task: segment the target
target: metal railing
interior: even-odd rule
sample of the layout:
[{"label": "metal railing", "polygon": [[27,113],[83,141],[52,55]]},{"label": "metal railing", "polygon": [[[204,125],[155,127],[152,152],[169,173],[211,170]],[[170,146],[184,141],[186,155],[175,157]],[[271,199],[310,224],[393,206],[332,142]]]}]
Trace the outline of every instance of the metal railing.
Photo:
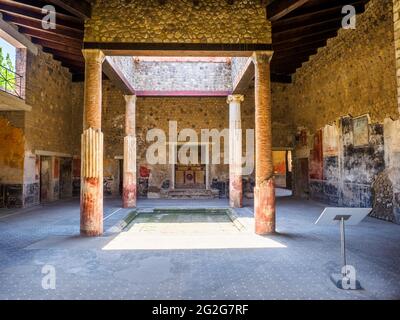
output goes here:
[{"label": "metal railing", "polygon": [[5,67],[0,65],[0,90],[21,98],[23,98],[22,95],[22,79],[23,77],[15,72]]}]

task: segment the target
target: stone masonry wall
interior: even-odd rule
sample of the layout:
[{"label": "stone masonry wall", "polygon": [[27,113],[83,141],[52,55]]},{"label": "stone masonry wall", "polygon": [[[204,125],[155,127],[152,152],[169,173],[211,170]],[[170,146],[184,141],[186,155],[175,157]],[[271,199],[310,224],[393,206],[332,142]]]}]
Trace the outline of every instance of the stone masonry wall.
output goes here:
[{"label": "stone masonry wall", "polygon": [[[39,50],[39,54],[35,56],[28,52],[26,57],[18,55],[18,59],[26,60],[25,81],[25,102],[32,107],[32,111],[1,112],[0,117],[6,121],[2,129],[11,128],[6,135],[8,139],[4,140],[5,148],[9,154],[7,162],[13,166],[18,164],[19,179],[1,179],[0,184],[2,194],[6,194],[6,199],[0,199],[0,206],[14,207],[29,206],[39,204],[40,158],[35,152],[39,150],[49,153],[71,155],[78,151],[81,137],[73,131],[75,123],[81,120],[83,102],[81,97],[83,93],[80,88],[84,85],[72,83],[71,75],[67,69],[61,66],[60,62],[55,61],[52,56]],[[60,189],[60,167],[64,160],[57,156],[51,156],[48,160],[49,167],[48,174],[48,187],[43,198],[50,201],[59,199],[62,195]],[[0,176],[9,175],[16,171],[10,167],[0,165]],[[23,151],[17,153],[11,150]],[[73,112],[78,108],[80,112]]]},{"label": "stone masonry wall", "polygon": [[394,37],[395,51],[396,65],[396,69],[397,89],[398,103],[399,111],[400,113],[400,0],[393,0],[393,17]]},{"label": "stone masonry wall", "polygon": [[[386,207],[389,202],[395,206],[395,200],[388,202],[387,198],[396,199],[396,193],[388,182],[387,176],[395,176],[388,160],[389,151],[392,164],[400,154],[396,152],[396,141],[400,140],[398,135],[389,126],[395,126],[399,117],[397,100],[396,67],[393,20],[393,9],[391,1],[372,0],[367,4],[365,13],[357,16],[356,30],[339,30],[338,36],[329,40],[327,46],[323,48],[297,71],[293,83],[278,94],[285,96],[290,106],[289,116],[298,132],[296,153],[297,177],[298,195],[307,194],[314,198],[336,205],[351,206],[374,206],[378,208]],[[376,209],[372,215],[396,222],[395,211],[390,209],[393,215],[388,219],[386,210]],[[308,160],[308,168],[304,168],[304,159]]]},{"label": "stone masonry wall", "polygon": [[339,117],[349,114],[356,116],[369,113],[373,122],[382,122],[387,117],[398,118],[396,86],[392,7],[391,1],[372,0],[367,4],[365,13],[357,16],[356,30],[339,30],[338,36],[329,40],[327,46],[323,48],[296,72],[292,89],[288,92],[294,111],[293,122],[306,127],[314,131],[334,121]]},{"label": "stone masonry wall", "polygon": [[73,98],[76,96],[75,91],[76,86],[73,85],[71,75],[67,69],[61,66],[60,62],[54,60],[50,55],[39,50],[39,56],[34,56],[28,52],[27,59],[26,86],[26,103],[32,106],[32,111],[26,113],[25,120],[25,131],[27,138],[27,149],[32,151],[37,150],[43,150],[71,154],[72,138],[72,125],[75,120],[72,105]]},{"label": "stone masonry wall", "polygon": [[162,6],[158,0],[143,1],[139,0],[130,1],[120,0],[98,0],[93,7],[92,18],[85,23],[85,42],[113,42],[156,43],[259,43],[266,44],[271,43],[271,24],[266,18],[266,11],[260,0],[236,0],[231,6],[226,0],[205,0],[199,1],[199,5],[195,6],[191,0],[166,1]]},{"label": "stone masonry wall", "polygon": [[[146,142],[146,135],[149,129],[158,128],[168,133],[168,120],[178,121],[178,132],[185,128],[194,129],[199,135],[201,129],[216,129],[220,130],[228,128],[229,109],[225,97],[139,97],[137,101],[136,121],[137,125],[137,150],[139,194],[144,197],[149,189],[156,193],[171,182],[171,167],[167,165],[149,165],[146,160],[146,151],[151,143]],[[117,195],[120,181],[119,168],[119,161],[123,154],[125,103],[122,93],[112,85],[109,81],[105,81],[103,87],[103,129],[105,140],[105,189],[106,195]],[[288,148],[294,144],[291,140],[294,135],[290,126],[282,122],[283,112],[276,112],[279,108],[288,106],[281,99],[274,110],[273,124],[274,147]],[[242,123],[243,129],[254,129],[254,88],[250,88],[245,94],[245,100],[242,106]],[[228,178],[228,165],[221,164],[210,166],[210,182],[214,179],[220,183],[226,182]],[[244,149],[246,144],[244,139],[243,145]]]},{"label": "stone masonry wall", "polygon": [[135,90],[154,91],[231,91],[232,87],[231,68],[229,63],[223,62],[156,62],[136,60],[133,65],[133,86]]},{"label": "stone masonry wall", "polygon": [[[139,194],[145,196],[150,189],[154,193],[160,192],[163,185],[168,184],[171,180],[171,165],[149,165],[146,160],[146,151],[152,143],[146,142],[146,136],[149,129],[156,128],[162,129],[168,136],[168,124],[170,120],[178,122],[178,132],[185,128],[194,129],[199,135],[201,129],[214,128],[221,130],[228,127],[228,106],[225,98],[167,97],[144,97],[137,100],[136,116],[137,130],[137,150]],[[114,158],[123,156],[124,119],[125,115],[125,103],[121,92],[109,83],[105,82],[103,88],[103,129],[105,140],[105,182],[110,194],[118,194],[119,176],[118,171],[119,161]],[[210,174],[212,178],[225,181],[228,177],[228,166],[223,164],[212,166]]]}]

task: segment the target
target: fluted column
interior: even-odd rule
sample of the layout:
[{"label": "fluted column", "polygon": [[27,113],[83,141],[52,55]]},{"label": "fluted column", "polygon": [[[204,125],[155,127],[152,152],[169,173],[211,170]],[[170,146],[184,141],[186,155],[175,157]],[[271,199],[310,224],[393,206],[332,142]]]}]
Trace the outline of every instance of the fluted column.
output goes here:
[{"label": "fluted column", "polygon": [[253,59],[255,66],[255,135],[256,143],[256,184],[254,194],[255,230],[257,234],[263,235],[275,232],[275,188],[273,172],[272,153],[272,134],[271,105],[270,76],[270,60],[273,53],[267,52],[254,52]]},{"label": "fluted column", "polygon": [[125,126],[125,131],[126,135],[124,139],[124,161],[123,184],[123,204],[124,208],[132,208],[136,207],[137,194],[136,177],[136,95],[126,95],[125,98],[126,103]]},{"label": "fluted column", "polygon": [[242,174],[242,149],[241,104],[244,100],[244,95],[232,95],[228,97],[227,103],[229,104],[229,178],[229,190],[230,206],[233,208],[241,208],[243,205]]},{"label": "fluted column", "polygon": [[98,50],[83,50],[83,54],[85,59],[85,71],[83,133],[81,139],[81,210],[80,230],[82,235],[87,236],[100,236],[103,232],[103,134],[101,130],[102,96],[102,64],[105,57],[102,51]]}]

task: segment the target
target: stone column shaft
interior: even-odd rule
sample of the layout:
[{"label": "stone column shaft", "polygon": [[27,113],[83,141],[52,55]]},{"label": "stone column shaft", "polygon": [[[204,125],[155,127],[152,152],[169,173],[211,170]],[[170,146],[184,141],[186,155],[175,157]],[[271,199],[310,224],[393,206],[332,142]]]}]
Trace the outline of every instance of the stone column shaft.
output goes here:
[{"label": "stone column shaft", "polygon": [[233,95],[228,97],[227,103],[229,104],[229,168],[230,186],[229,184],[230,206],[233,208],[241,208],[243,205],[242,171],[242,137],[241,114],[241,104],[244,100],[244,95]]},{"label": "stone column shaft", "polygon": [[123,189],[123,204],[124,208],[132,208],[136,207],[137,196],[136,173],[136,95],[131,95],[129,96],[125,96],[126,105],[125,124],[125,129],[126,135],[124,139],[124,154]]},{"label": "stone column shaft", "polygon": [[272,152],[272,122],[270,80],[270,66],[269,64],[272,54],[268,52],[254,52],[253,59],[255,66],[255,123],[256,155],[256,184],[254,192],[255,229],[256,233],[261,235],[275,232],[275,191],[273,171]]},{"label": "stone column shaft", "polygon": [[101,50],[83,50],[83,54],[85,58],[85,72],[84,115],[83,132],[81,140],[81,211],[80,231],[83,236],[100,236],[103,232],[103,134],[101,130],[102,94],[102,64],[105,57]]}]

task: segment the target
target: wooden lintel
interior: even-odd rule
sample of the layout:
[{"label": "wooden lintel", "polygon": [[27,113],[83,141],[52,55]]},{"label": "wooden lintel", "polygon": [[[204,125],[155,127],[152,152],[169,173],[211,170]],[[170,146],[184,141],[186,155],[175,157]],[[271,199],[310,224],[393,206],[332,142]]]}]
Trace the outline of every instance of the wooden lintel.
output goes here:
[{"label": "wooden lintel", "polygon": [[267,10],[267,18],[272,22],[276,21],[282,18],[303,5],[309,1],[309,0],[276,0],[274,1],[268,5]]},{"label": "wooden lintel", "polygon": [[108,56],[174,56],[213,57],[249,57],[256,51],[272,51],[272,44],[210,44],[194,43],[190,44],[182,43],[141,43],[107,42],[84,42],[84,49],[98,49],[103,51]]}]

